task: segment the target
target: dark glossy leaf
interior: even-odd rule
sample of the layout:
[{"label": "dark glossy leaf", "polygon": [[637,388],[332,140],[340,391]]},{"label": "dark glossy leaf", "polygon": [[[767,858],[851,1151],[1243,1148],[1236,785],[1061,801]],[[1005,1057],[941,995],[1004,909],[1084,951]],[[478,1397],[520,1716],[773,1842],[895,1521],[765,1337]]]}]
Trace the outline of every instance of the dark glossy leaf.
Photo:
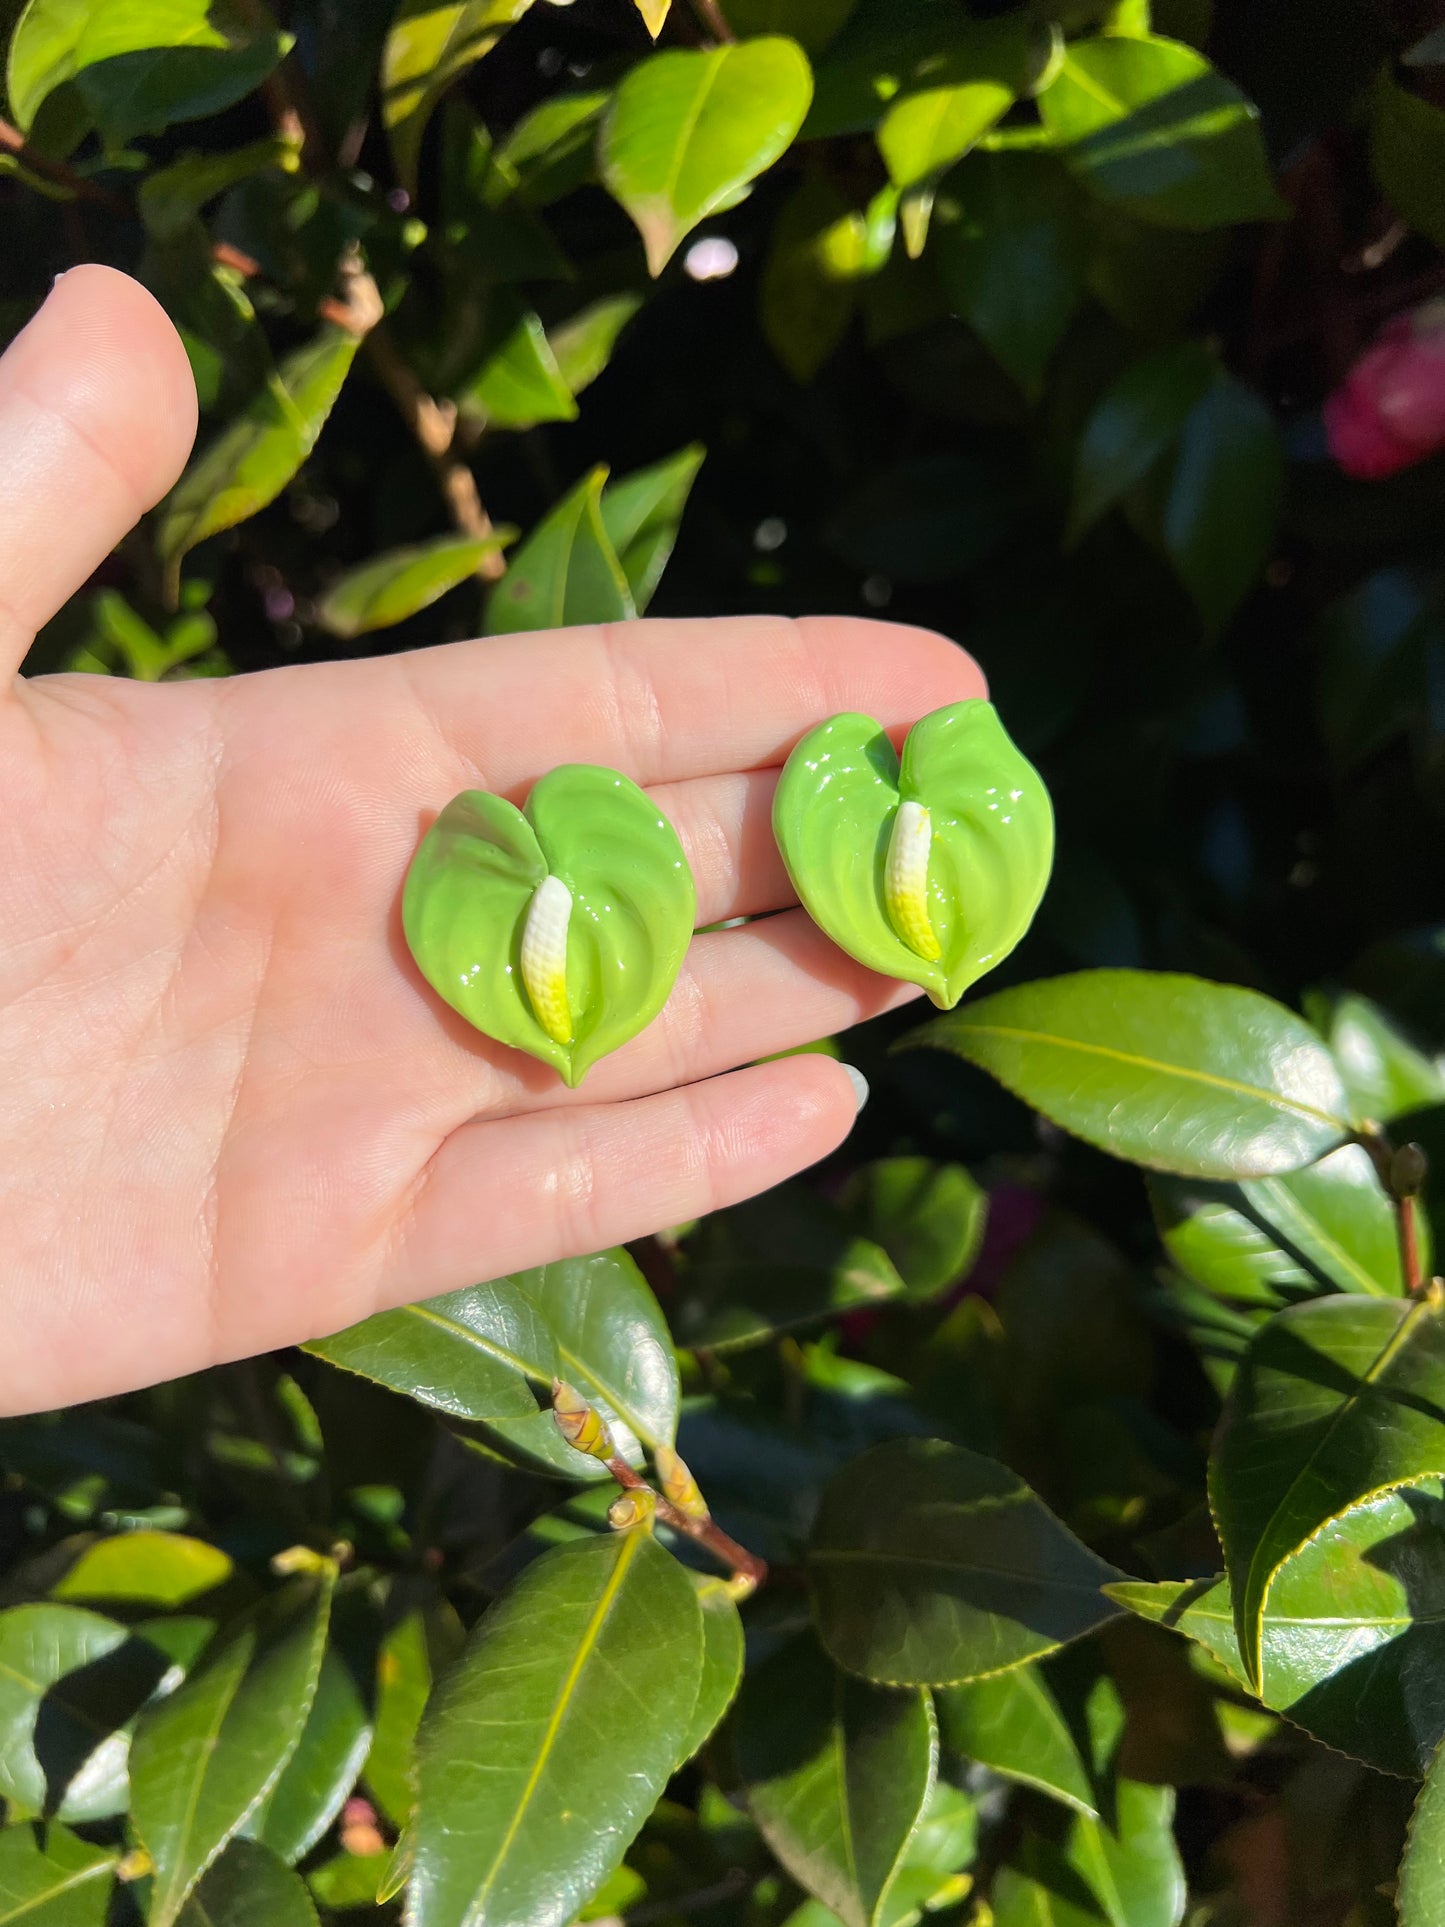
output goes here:
[{"label": "dark glossy leaf", "polygon": [[208,202],[250,176],[276,168],[290,173],[298,166],[296,142],[277,133],[223,154],[188,154],[147,176],[140,188],[140,210],[148,232],[161,240],[175,240]]},{"label": "dark glossy leaf", "polygon": [[[1440,1630],[1445,1601],[1445,1497],[1440,1480],[1430,1480],[1362,1502],[1325,1527],[1280,1568],[1267,1598],[1261,1650],[1263,1702],[1330,1746],[1389,1773],[1412,1777],[1424,1772],[1445,1731],[1445,1638]],[[1142,1616],[1175,1629],[1202,1644],[1241,1686],[1247,1685],[1227,1580],[1126,1584],[1110,1587],[1111,1596]]]},{"label": "dark glossy leaf", "polygon": [[489,292],[485,324],[475,366],[455,395],[460,408],[475,429],[500,428],[523,429],[546,422],[575,420],[579,412],[570,386],[564,377],[539,316],[510,288],[494,288]]},{"label": "dark glossy leaf", "polygon": [[1111,36],[1074,42],[1039,104],[1046,129],[1093,194],[1161,225],[1195,230],[1278,217],[1288,211],[1273,187],[1257,115],[1251,103],[1198,53],[1180,42],[1146,36]]},{"label": "dark glossy leaf", "polygon": [[819,1631],[832,1657],[847,1670],[884,1683],[946,1684],[977,1678],[1036,1658],[1106,1622],[1114,1614],[1100,1588],[1117,1575],[1062,1526],[1015,1474],[988,1458],[938,1441],[900,1439],[875,1448],[849,1466],[825,1492],[808,1553]]},{"label": "dark glossy leaf", "polygon": [[1056,159],[1040,153],[1005,151],[973,155],[947,183],[958,203],[958,219],[938,224],[935,252],[940,277],[953,309],[972,327],[1030,400],[1038,400],[1052,356],[1085,294],[1086,231],[1077,191]]},{"label": "dark glossy leaf", "polygon": [[92,0],[79,8],[68,0],[29,0],[10,43],[7,82],[11,109],[21,130],[30,131],[42,106],[57,89],[73,82],[91,119],[112,146],[123,147],[135,134],[159,132],[172,123],[214,114],[251,92],[278,63],[289,41],[277,31],[264,6],[244,6],[237,0]]},{"label": "dark glossy leaf", "polygon": [[643,1527],[561,1546],[529,1565],[514,1586],[486,1613],[427,1709],[418,1740],[418,1796],[407,1917],[416,1927],[565,1927],[619,1860],[676,1766],[690,1730],[702,1669],[702,1635],[696,1591],[687,1574]]},{"label": "dark glossy leaf", "polygon": [[853,285],[862,270],[867,250],[867,223],[826,174],[808,172],[774,222],[760,288],[760,323],[770,347],[797,382],[810,382],[843,339],[856,306]]},{"label": "dark glossy leaf", "polygon": [[455,0],[439,5],[433,0],[403,0],[386,40],[381,69],[382,113],[401,181],[409,188],[415,187],[422,142],[428,120],[444,92],[467,68],[490,51],[505,30],[526,11],[532,0]]},{"label": "dark glossy leaf", "polygon": [[550,1386],[560,1376],[601,1409],[625,1453],[637,1456],[637,1440],[651,1447],[672,1442],[677,1419],[678,1379],[670,1338],[655,1300],[628,1254],[620,1249],[529,1271],[380,1315],[306,1348],[334,1364],[358,1373],[452,1416],[484,1424],[503,1449],[536,1466],[574,1478],[597,1478],[601,1466],[564,1443],[550,1412]]},{"label": "dark glossy leaf", "polygon": [[858,0],[729,0],[728,22],[741,37],[751,37],[768,33],[783,34],[795,40],[812,56],[822,51],[837,35],[855,9]]},{"label": "dark glossy leaf", "polygon": [[1430,1299],[1404,1304],[1340,1296],[1298,1304],[1276,1315],[1259,1333],[1235,1378],[1210,1458],[1210,1498],[1235,1596],[1236,1626],[1247,1675],[1256,1685],[1260,1677],[1262,1629],[1270,1588],[1284,1561],[1330,1520],[1370,1493],[1445,1471],[1445,1313]]},{"label": "dark glossy leaf", "polygon": [[1438,246],[1445,246],[1445,112],[1437,105],[1397,85],[1385,72],[1376,81],[1371,104],[1370,158],[1375,177],[1397,214]]},{"label": "dark glossy leaf", "polygon": [[943,1746],[1008,1777],[1047,1793],[1080,1812],[1097,1818],[1096,1796],[1091,1777],[1073,1733],[1039,1665],[1023,1665],[993,1677],[939,1689],[934,1698]]},{"label": "dark glossy leaf", "polygon": [[645,613],[671,555],[691,488],[706,452],[700,444],[691,444],[659,462],[608,483],[600,499],[601,524],[621,566],[637,614]]},{"label": "dark glossy leaf", "polygon": [[607,469],[598,467],[557,503],[526,539],[488,599],[485,628],[488,635],[632,618],[637,610],[625,572],[606,531],[600,511]]},{"label": "dark glossy leaf", "polygon": [[1160,1234],[1173,1261],[1195,1281],[1224,1298],[1275,1310],[1297,1298],[1330,1292],[1399,1297],[1404,1290],[1396,1215],[1367,1153],[1359,1145],[1346,1145],[1300,1171],[1234,1185],[1160,1176],[1150,1179],[1150,1194]]},{"label": "dark glossy leaf", "polygon": [[0,1793],[19,1813],[83,1823],[123,1812],[127,1803],[127,1764],[134,1718],[168,1673],[168,1657],[144,1637],[110,1619],[75,1606],[43,1603],[17,1606],[0,1614]]},{"label": "dark glossy leaf", "polygon": [[168,1612],[191,1606],[224,1584],[234,1574],[232,1560],[221,1548],[205,1541],[175,1533],[141,1530],[97,1539],[87,1546],[50,1590],[51,1598],[119,1612],[140,1609]]},{"label": "dark glossy leaf", "polygon": [[316,603],[316,621],[332,634],[346,640],[395,624],[431,605],[461,583],[475,576],[483,561],[499,552],[516,533],[504,526],[483,538],[449,536],[383,553],[340,577]]},{"label": "dark glossy leaf", "polygon": [[427,1595],[418,1598],[393,1580],[386,1606],[391,1620],[380,1643],[376,1667],[374,1732],[363,1772],[364,1782],[394,1826],[405,1826],[414,1804],[413,1764],[415,1737],[434,1684],[457,1657],[466,1637],[454,1609],[441,1596]]},{"label": "dark glossy leaf", "polygon": [[234,1840],[205,1874],[178,1917],[178,1927],[317,1927],[317,1915],[304,1882],[267,1848],[249,1840]]},{"label": "dark glossy leaf", "polygon": [[223,1632],[185,1684],[145,1714],[138,1725],[131,1756],[132,1816],[135,1830],[155,1864],[150,1927],[172,1927],[200,1878],[279,1779],[299,1741],[312,1704],[325,1645],[335,1567],[326,1561],[314,1575],[296,1580]]},{"label": "dark glossy leaf", "polygon": [[920,1157],[892,1157],[865,1166],[852,1176],[841,1198],[847,1215],[860,1232],[880,1246],[901,1275],[908,1299],[927,1302],[967,1276],[982,1243],[988,1215],[988,1196],[963,1166]]},{"label": "dark glossy leaf", "polygon": [[769,36],[703,50],[671,50],[650,56],[633,67],[613,97],[601,126],[598,150],[603,181],[634,222],[642,236],[651,273],[658,276],[683,238],[711,213],[736,201],[749,183],[788,148],[812,100],[812,81],[807,59],[793,40]]},{"label": "dark glossy leaf", "polygon": [[90,1844],[52,1822],[42,1828],[11,1824],[0,1830],[0,1927],[23,1922],[25,1927],[104,1927],[112,1886],[112,1872],[118,1857],[115,1850]]},{"label": "dark glossy leaf", "polygon": [[989,1071],[1016,1095],[1073,1134],[1147,1168],[1209,1178],[1248,1178],[1297,1169],[1338,1145],[1349,1133],[1345,1096],[1333,1062],[1314,1030],[1282,1006],[1250,990],[1164,973],[1099,969],[1005,990],[937,1019],[912,1036],[909,1043],[951,1050]]},{"label": "dark glossy leaf", "polygon": [[1110,508],[1122,500],[1176,444],[1191,413],[1214,379],[1215,364],[1201,344],[1181,341],[1130,365],[1105,393],[1086,424],[1076,455],[1070,526],[1071,538],[1076,538]]},{"label": "dark glossy leaf", "polygon": [[1177,457],[1161,499],[1160,522],[1164,549],[1210,632],[1222,628],[1261,574],[1272,550],[1283,482],[1283,456],[1273,414],[1254,392],[1220,371],[1194,405],[1185,421]]},{"label": "dark glossy leaf", "polygon": [[1430,1927],[1445,1916],[1445,1765],[1445,1742],[1431,1763],[1412,1816],[1404,1857],[1401,1862],[1396,1898],[1400,1927]]},{"label": "dark glossy leaf", "polygon": [[743,1627],[736,1605],[722,1580],[700,1574],[692,1573],[702,1617],[703,1648],[701,1674],[692,1718],[680,1758],[685,1763],[701,1751],[734,1699],[742,1678],[745,1653]]},{"label": "dark glossy leaf", "polygon": [[895,1691],[851,1678],[834,1666],[809,1633],[779,1650],[750,1676],[739,1702],[735,1731],[736,1757],[753,1816],[783,1867],[849,1927],[870,1927],[887,1918],[887,1897],[905,1851],[927,1805],[936,1768],[937,1733],[928,1694],[917,1690]]},{"label": "dark glossy leaf", "polygon": [[882,1303],[903,1294],[903,1282],[883,1247],[855,1233],[840,1214],[803,1186],[782,1186],[707,1222],[690,1253],[671,1311],[672,1328],[680,1344],[724,1349],[759,1344],[781,1331],[806,1327],[853,1308]]},{"label": "dark glossy leaf", "polygon": [[1325,609],[1320,622],[1322,650],[1316,686],[1319,725],[1335,764],[1342,773],[1349,774],[1414,727],[1427,700],[1430,661],[1441,652],[1443,631],[1435,584],[1422,571],[1394,567],[1375,570]]},{"label": "dark glossy leaf", "polygon": [[1174,1789],[1122,1779],[1115,1785],[1111,1823],[1081,1815],[1075,1818],[1062,1844],[1027,1833],[995,1880],[992,1896],[996,1927],[1133,1927],[1179,1927],[1187,1897],[1183,1870],[1173,1836]]},{"label": "dark glossy leaf", "polygon": [[326,1833],[353,1789],[373,1740],[366,1707],[349,1668],[334,1648],[326,1651],[317,1678],[315,1695],[297,1746],[271,1793],[247,1822],[244,1831],[288,1866],[300,1861]]},{"label": "dark glossy leaf", "polygon": [[922,1916],[964,1899],[972,1883],[965,1870],[973,1864],[977,1852],[978,1814],[973,1801],[964,1792],[942,1780],[936,1780],[923,1816],[904,1851],[879,1919],[878,1927],[914,1927]]},{"label": "dark glossy leaf", "polygon": [[205,539],[251,517],[273,500],[296,474],[312,450],[359,347],[359,338],[344,328],[327,325],[314,340],[285,359],[272,386],[262,391],[241,415],[193,459],[182,478],[157,511],[156,544],[174,585],[183,556]]}]

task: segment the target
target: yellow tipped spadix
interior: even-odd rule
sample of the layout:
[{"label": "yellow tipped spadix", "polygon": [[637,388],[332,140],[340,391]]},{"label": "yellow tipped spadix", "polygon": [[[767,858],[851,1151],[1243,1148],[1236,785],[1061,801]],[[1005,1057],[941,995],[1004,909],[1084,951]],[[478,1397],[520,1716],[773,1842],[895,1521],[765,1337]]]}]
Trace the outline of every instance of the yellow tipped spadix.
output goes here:
[{"label": "yellow tipped spadix", "polygon": [[572,905],[572,893],[559,877],[549,875],[537,886],[528,909],[520,953],[521,972],[526,993],[539,1023],[553,1041],[564,1046],[573,1042],[573,1027],[567,992],[566,965],[568,927]]},{"label": "yellow tipped spadix", "polygon": [[929,856],[932,837],[931,820],[927,807],[907,799],[899,804],[891,835],[885,870],[885,898],[888,915],[897,934],[917,955],[930,962],[941,956],[941,947],[930,921],[927,890]]}]

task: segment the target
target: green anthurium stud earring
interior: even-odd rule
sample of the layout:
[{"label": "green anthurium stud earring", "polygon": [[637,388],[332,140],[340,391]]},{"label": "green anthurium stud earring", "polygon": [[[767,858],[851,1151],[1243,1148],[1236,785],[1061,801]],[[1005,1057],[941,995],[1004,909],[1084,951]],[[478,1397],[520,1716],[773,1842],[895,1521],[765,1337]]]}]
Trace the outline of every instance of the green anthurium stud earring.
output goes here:
[{"label": "green anthurium stud earring", "polygon": [[641,1031],[660,1011],[677,977],[695,925],[696,895],[691,872],[674,829],[637,786],[614,770],[565,764],[537,781],[523,809],[484,791],[464,791],[448,805],[424,839],[407,873],[402,919],[412,955],[432,987],[477,1029],[554,1067],[575,1088],[591,1065]]},{"label": "green anthurium stud earring", "polygon": [[922,986],[939,1008],[951,1008],[970,985],[1009,954],[1029,926],[1049,878],[1053,851],[1053,819],[1049,795],[1038,773],[1011,742],[991,703],[978,698],[939,709],[916,723],[905,740],[901,763],[884,731],[869,717],[852,713],[835,716],[807,734],[791,753],[780,779],[772,812],[775,836],[793,885],[811,917],[835,943],[869,969]]}]

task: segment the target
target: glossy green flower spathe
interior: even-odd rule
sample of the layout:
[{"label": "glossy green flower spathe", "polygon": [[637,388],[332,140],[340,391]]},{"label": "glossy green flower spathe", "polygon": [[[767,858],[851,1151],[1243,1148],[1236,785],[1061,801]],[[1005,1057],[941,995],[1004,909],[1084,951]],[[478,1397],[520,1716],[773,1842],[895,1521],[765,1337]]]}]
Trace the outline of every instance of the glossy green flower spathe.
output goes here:
[{"label": "glossy green flower spathe", "polygon": [[991,703],[977,698],[937,710],[916,723],[905,741],[901,763],[884,731],[870,718],[853,712],[836,716],[805,735],[787,760],[774,800],[773,830],[793,885],[812,918],[838,946],[872,970],[922,986],[939,1008],[951,1008],[970,985],[1004,958],[1028,929],[1049,878],[1053,852],[1053,818],[1049,795],[1038,773],[1014,746]]},{"label": "glossy green flower spathe", "polygon": [[494,794],[467,790],[451,801],[426,836],[408,871],[403,900],[403,925],[414,959],[431,986],[479,1031],[548,1063],[574,1088],[592,1064],[636,1035],[659,1013],[675,981],[692,934],[696,910],[694,881],[674,829],[636,784],[613,770],[587,765],[563,765],[537,781],[523,810]]}]

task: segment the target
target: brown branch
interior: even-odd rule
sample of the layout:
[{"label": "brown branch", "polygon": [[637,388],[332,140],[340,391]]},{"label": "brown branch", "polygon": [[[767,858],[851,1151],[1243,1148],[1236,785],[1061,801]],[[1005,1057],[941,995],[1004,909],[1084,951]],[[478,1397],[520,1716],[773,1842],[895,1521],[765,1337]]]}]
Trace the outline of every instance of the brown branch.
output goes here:
[{"label": "brown branch", "polygon": [[682,1511],[650,1486],[619,1454],[605,1461],[608,1471],[625,1490],[651,1492],[655,1501],[656,1517],[671,1528],[693,1539],[729,1568],[734,1577],[745,1581],[749,1592],[757,1590],[766,1580],[768,1573],[767,1563],[724,1533],[710,1518],[695,1518]]},{"label": "brown branch", "polygon": [[732,43],[737,38],[724,14],[718,0],[692,0],[693,11],[706,30],[719,42]]},{"label": "brown branch", "polygon": [[106,207],[108,211],[128,217],[133,211],[128,202],[108,188],[81,175],[64,163],[51,160],[32,150],[19,130],[7,121],[0,119],[0,150],[11,155],[29,171],[81,198]]}]

